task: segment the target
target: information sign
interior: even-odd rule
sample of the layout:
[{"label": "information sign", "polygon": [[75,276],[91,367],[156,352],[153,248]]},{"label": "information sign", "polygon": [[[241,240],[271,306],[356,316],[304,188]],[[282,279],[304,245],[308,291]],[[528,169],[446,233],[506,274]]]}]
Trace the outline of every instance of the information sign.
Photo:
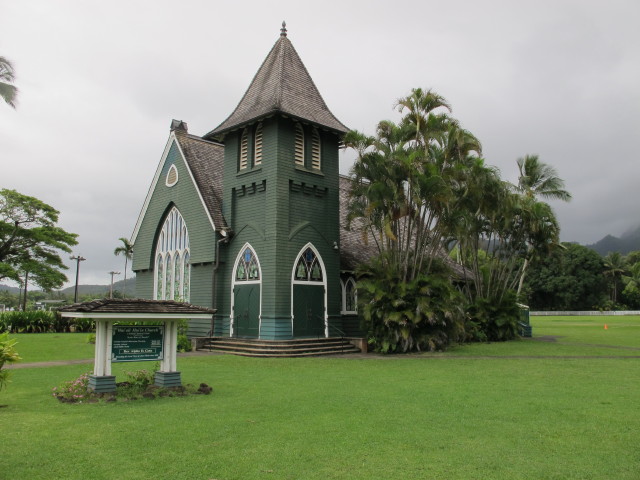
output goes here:
[{"label": "information sign", "polygon": [[117,362],[146,361],[163,360],[164,326],[145,326],[119,325],[113,326],[112,335],[112,349],[111,362]]}]

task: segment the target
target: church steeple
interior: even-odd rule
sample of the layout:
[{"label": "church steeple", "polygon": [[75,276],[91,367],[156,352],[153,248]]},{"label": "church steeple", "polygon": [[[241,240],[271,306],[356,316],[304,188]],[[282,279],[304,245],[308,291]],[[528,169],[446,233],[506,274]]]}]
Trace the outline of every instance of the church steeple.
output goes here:
[{"label": "church steeple", "polygon": [[283,22],[279,38],[265,59],[239,104],[230,116],[216,128],[203,137],[207,139],[215,139],[223,137],[227,132],[240,128],[272,114],[279,113],[323,127],[340,134],[345,134],[349,130],[331,113],[287,35],[286,23]]}]

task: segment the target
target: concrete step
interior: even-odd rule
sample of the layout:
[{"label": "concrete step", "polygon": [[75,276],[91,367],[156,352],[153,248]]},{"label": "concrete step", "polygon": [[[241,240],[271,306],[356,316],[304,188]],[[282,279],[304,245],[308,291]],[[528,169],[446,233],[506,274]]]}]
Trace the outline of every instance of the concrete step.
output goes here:
[{"label": "concrete step", "polygon": [[340,338],[308,339],[274,341],[247,339],[221,338],[219,337],[210,339],[202,345],[201,350],[211,349],[244,356],[265,357],[293,357],[327,355],[351,353],[360,353],[359,349],[346,340]]}]

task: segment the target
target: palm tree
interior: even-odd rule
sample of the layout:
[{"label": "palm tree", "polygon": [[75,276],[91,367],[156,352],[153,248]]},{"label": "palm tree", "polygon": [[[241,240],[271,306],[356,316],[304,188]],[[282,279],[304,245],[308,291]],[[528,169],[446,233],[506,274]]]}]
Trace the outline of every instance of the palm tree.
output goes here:
[{"label": "palm tree", "polygon": [[[556,169],[549,165],[540,161],[538,155],[527,155],[517,160],[519,172],[518,184],[515,188],[522,196],[531,200],[530,206],[538,209],[549,210],[544,212],[546,218],[553,217],[551,222],[554,226],[549,232],[552,246],[559,246],[558,229],[553,212],[550,207],[544,208],[536,200],[540,198],[567,201],[571,200],[572,196],[565,188],[564,182],[558,175]],[[519,298],[527,268],[534,255],[542,252],[535,252],[533,246],[529,244],[524,260],[517,292]],[[535,220],[536,214],[532,211],[531,219]]]},{"label": "palm tree", "polygon": [[114,255],[119,256],[117,255],[123,254],[125,258],[124,279],[124,286],[123,297],[126,298],[126,291],[127,269],[128,261],[131,260],[133,252],[133,244],[131,244],[127,238],[122,237],[118,239],[122,242],[122,245],[118,247],[114,250]]},{"label": "palm tree", "polygon": [[15,78],[14,70],[11,62],[4,57],[0,57],[0,97],[9,105],[15,109],[18,89],[12,84]]},{"label": "palm tree", "polygon": [[617,285],[619,280],[627,271],[624,259],[619,252],[609,252],[605,258],[605,266],[604,275],[612,278],[612,300],[615,304],[617,301]]},{"label": "palm tree", "polygon": [[538,155],[527,155],[517,160],[520,175],[519,176],[517,190],[526,195],[534,198],[541,197],[545,199],[554,199],[568,201],[572,198],[571,194],[564,188],[564,182],[558,175],[557,171],[551,166],[539,161]]}]

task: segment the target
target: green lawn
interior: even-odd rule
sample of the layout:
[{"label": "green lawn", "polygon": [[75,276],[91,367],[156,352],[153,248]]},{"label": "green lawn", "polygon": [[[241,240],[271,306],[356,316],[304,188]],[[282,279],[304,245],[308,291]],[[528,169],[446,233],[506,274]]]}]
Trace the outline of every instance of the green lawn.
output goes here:
[{"label": "green lawn", "polygon": [[[257,359],[220,355],[179,358],[184,382],[205,382],[214,387],[213,395],[143,401],[76,405],[61,404],[51,397],[50,389],[87,371],[91,365],[15,369],[8,389],[0,393],[0,423],[4,439],[0,479],[156,479],[492,479],[637,479],[640,468],[640,351],[622,347],[640,348],[640,319],[636,317],[607,317],[608,330],[603,330],[603,319],[533,317],[534,335],[560,335],[556,343],[527,340],[501,344],[463,346],[445,354],[355,358]],[[26,353],[31,342],[56,341],[72,358],[88,358],[71,334],[39,338],[29,335],[17,336]],[[142,364],[117,364],[115,373],[149,366]]]},{"label": "green lawn", "polygon": [[40,333],[30,334],[15,334],[10,336],[18,341],[16,347],[22,359],[21,363],[40,362],[52,360],[65,360],[88,359],[93,358],[94,354],[94,345],[88,343],[88,333]]}]

